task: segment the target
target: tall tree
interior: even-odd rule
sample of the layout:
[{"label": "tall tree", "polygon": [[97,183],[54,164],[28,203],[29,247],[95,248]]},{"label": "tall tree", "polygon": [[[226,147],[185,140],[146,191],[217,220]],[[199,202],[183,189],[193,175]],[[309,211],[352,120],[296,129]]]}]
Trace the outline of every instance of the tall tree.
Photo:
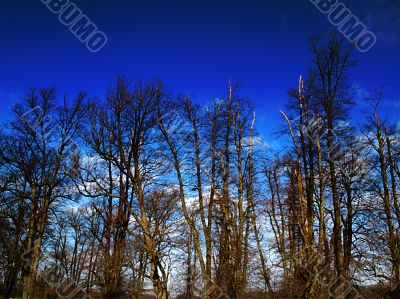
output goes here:
[{"label": "tall tree", "polygon": [[7,171],[12,175],[24,178],[25,183],[22,187],[24,195],[21,199],[29,205],[29,217],[26,237],[24,241],[23,298],[29,299],[34,297],[38,267],[45,231],[48,225],[50,208],[63,199],[73,199],[74,191],[71,191],[69,180],[71,170],[74,166],[73,157],[77,149],[74,139],[86,110],[84,103],[85,93],[80,93],[72,104],[68,104],[69,100],[65,97],[59,105],[56,100],[55,88],[38,90],[31,90],[28,94],[24,104],[18,104],[13,109],[16,119],[11,124],[9,132],[3,151],[1,152],[2,158],[8,165]]},{"label": "tall tree", "polygon": [[[342,227],[341,212],[337,178],[337,169],[335,153],[338,145],[335,139],[340,134],[338,130],[338,123],[346,119],[349,109],[353,104],[349,90],[348,74],[350,69],[355,65],[352,57],[353,47],[347,43],[338,34],[331,34],[325,40],[315,39],[311,40],[311,48],[313,56],[313,60],[312,75],[314,79],[314,83],[313,94],[316,104],[322,108],[323,116],[326,120],[326,140],[328,155],[328,159],[330,183],[334,212],[333,213],[333,238],[334,260],[337,277],[346,279],[343,254]],[[340,297],[341,288],[338,288]]]}]

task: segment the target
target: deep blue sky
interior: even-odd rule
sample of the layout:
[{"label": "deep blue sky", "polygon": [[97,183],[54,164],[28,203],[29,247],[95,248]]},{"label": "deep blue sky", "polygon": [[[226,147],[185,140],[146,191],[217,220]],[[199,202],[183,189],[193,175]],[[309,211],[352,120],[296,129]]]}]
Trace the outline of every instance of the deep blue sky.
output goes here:
[{"label": "deep blue sky", "polygon": [[[175,92],[195,93],[199,102],[208,103],[212,96],[220,96],[225,90],[229,78],[236,82],[242,82],[241,94],[253,97],[258,106],[258,130],[267,135],[280,119],[278,109],[284,106],[288,89],[296,85],[299,75],[306,73],[309,59],[308,38],[313,35],[321,35],[335,29],[321,13],[307,0],[219,0],[151,1],[99,0],[73,1],[108,37],[108,44],[99,53],[91,53],[76,38],[39,0],[0,0],[0,120],[7,119],[10,107],[20,98],[29,87],[42,87],[55,85],[59,91],[72,94],[82,89],[88,92],[90,96],[104,96],[107,86],[112,84],[117,75],[123,75],[133,80],[139,79],[160,78]],[[357,53],[358,65],[351,78],[359,87],[359,95],[363,95],[368,90],[388,82],[385,91],[386,100],[382,107],[386,115],[395,121],[400,118],[400,0],[360,0],[356,1],[343,1],[368,28],[377,35],[378,41],[374,48],[366,53]]]}]

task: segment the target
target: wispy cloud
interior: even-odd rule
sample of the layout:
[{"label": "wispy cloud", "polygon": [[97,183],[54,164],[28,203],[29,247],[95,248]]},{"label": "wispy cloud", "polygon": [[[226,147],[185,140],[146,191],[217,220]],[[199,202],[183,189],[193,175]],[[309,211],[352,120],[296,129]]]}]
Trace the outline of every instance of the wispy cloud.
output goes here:
[{"label": "wispy cloud", "polygon": [[377,37],[380,42],[384,42],[388,44],[398,44],[400,41],[400,2],[396,0],[384,0],[380,1],[353,1],[349,3],[349,6],[354,7],[358,16]]}]

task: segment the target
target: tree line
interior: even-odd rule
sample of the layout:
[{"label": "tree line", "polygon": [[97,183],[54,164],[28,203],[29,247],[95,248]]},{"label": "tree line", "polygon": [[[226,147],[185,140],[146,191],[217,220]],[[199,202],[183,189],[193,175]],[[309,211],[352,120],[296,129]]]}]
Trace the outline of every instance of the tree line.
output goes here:
[{"label": "tree line", "polygon": [[230,82],[226,94],[212,100],[204,108],[189,96],[172,94],[160,81],[132,82],[120,77],[102,100],[91,100],[85,93],[59,98],[54,88],[31,89],[23,100],[12,109],[14,119],[0,128],[0,288],[4,298],[20,296],[25,299],[42,298],[232,298],[375,298],[400,296],[400,258],[398,185],[400,181],[400,137],[398,125],[380,115],[380,102],[385,100],[380,89],[367,98],[370,108],[360,124],[350,116],[355,105],[355,90],[350,77],[351,69],[355,66],[354,47],[332,33],[324,38],[314,38],[309,42],[312,58],[309,71],[288,94],[287,105],[280,110],[282,121],[278,129],[282,147],[277,150],[266,147],[257,133],[257,116],[254,103],[240,94]]}]

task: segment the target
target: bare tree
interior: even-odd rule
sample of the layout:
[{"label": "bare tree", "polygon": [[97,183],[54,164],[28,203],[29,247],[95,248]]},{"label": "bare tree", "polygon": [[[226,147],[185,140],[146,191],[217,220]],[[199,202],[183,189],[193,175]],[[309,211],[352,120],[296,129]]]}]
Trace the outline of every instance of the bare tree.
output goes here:
[{"label": "bare tree", "polygon": [[69,173],[73,165],[71,157],[76,148],[73,141],[86,110],[83,101],[85,96],[83,93],[79,94],[73,104],[69,106],[66,96],[60,106],[55,102],[55,89],[43,89],[38,92],[32,89],[28,94],[25,103],[15,106],[14,111],[16,119],[11,125],[11,135],[7,138],[1,158],[7,163],[8,172],[12,175],[25,178],[23,199],[30,207],[27,231],[24,244],[23,293],[23,298],[33,298],[37,274],[44,234],[49,220],[49,210],[59,199],[72,199],[73,195],[68,184]]}]

